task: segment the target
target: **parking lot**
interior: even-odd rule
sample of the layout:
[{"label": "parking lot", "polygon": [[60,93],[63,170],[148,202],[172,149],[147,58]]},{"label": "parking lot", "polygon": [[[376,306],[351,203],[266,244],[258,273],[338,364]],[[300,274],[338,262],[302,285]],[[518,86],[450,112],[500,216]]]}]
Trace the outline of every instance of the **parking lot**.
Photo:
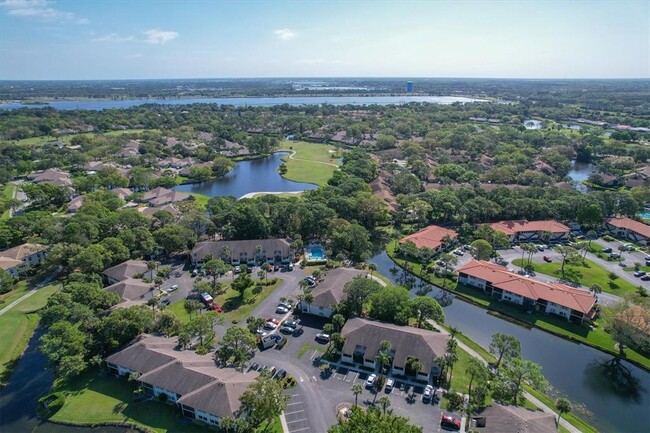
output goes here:
[{"label": "parking lot", "polygon": [[306,406],[303,400],[303,396],[298,392],[290,394],[291,397],[287,404],[287,407],[284,413],[287,427],[290,433],[306,432],[313,431],[309,422],[308,414],[306,410]]}]

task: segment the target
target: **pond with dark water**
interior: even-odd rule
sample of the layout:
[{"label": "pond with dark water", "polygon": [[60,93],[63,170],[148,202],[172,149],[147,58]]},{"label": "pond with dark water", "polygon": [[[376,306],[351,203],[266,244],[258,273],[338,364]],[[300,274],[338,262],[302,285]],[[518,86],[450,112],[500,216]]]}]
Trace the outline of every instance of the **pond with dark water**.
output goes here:
[{"label": "pond with dark water", "polygon": [[282,157],[288,155],[288,152],[276,152],[268,157],[238,162],[236,166],[226,175],[220,178],[201,183],[181,185],[175,188],[178,191],[201,194],[210,197],[231,195],[239,198],[247,194],[255,192],[292,192],[316,189],[319,185],[291,181],[284,178],[277,171],[282,162]]}]

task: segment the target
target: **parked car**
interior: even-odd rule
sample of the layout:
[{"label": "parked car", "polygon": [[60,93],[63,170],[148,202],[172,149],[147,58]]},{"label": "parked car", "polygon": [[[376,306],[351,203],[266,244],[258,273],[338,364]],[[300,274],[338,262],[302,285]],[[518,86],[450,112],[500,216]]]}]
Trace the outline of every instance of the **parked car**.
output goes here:
[{"label": "parked car", "polygon": [[274,265],[273,267],[273,271],[276,272],[281,269],[280,268],[278,265]]},{"label": "parked car", "polygon": [[280,332],[284,334],[293,334],[293,333],[295,329],[288,326],[283,326],[280,328]]},{"label": "parked car", "polygon": [[616,259],[616,258],[620,258],[621,257],[620,253],[614,252],[613,251],[610,255],[610,257]]},{"label": "parked car", "polygon": [[296,329],[299,323],[294,320],[289,320],[284,322],[284,326],[289,327],[293,329]]},{"label": "parked car", "polygon": [[384,388],[385,393],[390,393],[392,390],[394,386],[394,381],[393,379],[389,379],[386,381],[385,390]]},{"label": "parked car", "polygon": [[261,335],[259,336],[264,337],[268,335],[268,332],[265,331],[261,328],[256,331],[258,335]]},{"label": "parked car", "polygon": [[259,367],[260,366],[256,363],[254,363],[250,366],[249,371],[257,371],[257,370]]},{"label": "parked car", "polygon": [[543,245],[536,245],[537,250],[539,251],[543,251],[545,250],[545,246]]},{"label": "parked car", "polygon": [[457,249],[453,251],[453,255],[454,254],[458,256],[463,256],[464,254],[463,250]]},{"label": "parked car", "polygon": [[206,292],[204,292],[200,294],[201,301],[206,305],[211,305],[213,301],[213,300],[212,296],[208,293]]},{"label": "parked car", "polygon": [[634,274],[635,277],[641,277],[646,275],[646,272],[644,271],[635,271]]},{"label": "parked car", "polygon": [[285,378],[287,374],[287,372],[283,369],[281,369],[277,371],[273,378],[279,380],[281,380]]},{"label": "parked car", "polygon": [[623,268],[625,268],[627,266],[625,262],[619,262],[619,266]]},{"label": "parked car", "polygon": [[269,317],[265,319],[266,322],[270,322],[276,324],[274,325],[279,325],[280,321],[277,319],[270,317]]},{"label": "parked car", "polygon": [[234,267],[234,273],[237,274],[241,273],[241,267],[238,265]]},{"label": "parked car", "polygon": [[264,364],[265,365],[263,365],[258,369],[258,373],[259,371],[260,373],[267,370],[268,368],[268,366]]},{"label": "parked car", "polygon": [[166,290],[168,291],[166,292],[171,293],[179,289],[179,286],[177,285],[173,285]]},{"label": "parked car", "polygon": [[294,266],[293,265],[292,263],[289,263],[288,268],[289,271],[293,271]]},{"label": "parked car", "polygon": [[292,305],[290,303],[286,302],[281,302],[277,305],[280,306],[281,306],[289,310],[293,309],[292,308]]},{"label": "parked car", "polygon": [[547,256],[543,256],[543,260],[546,262],[552,262],[552,259],[551,258]]},{"label": "parked car", "polygon": [[216,304],[213,304],[208,308],[216,312],[221,313],[222,311],[222,307]]},{"label": "parked car", "polygon": [[433,386],[429,385],[426,385],[424,391],[422,399],[423,399],[423,402],[429,402],[432,398],[434,394],[434,390]]},{"label": "parked car", "polygon": [[613,251],[611,247],[606,247],[608,248],[605,248],[601,251],[604,253],[612,253],[612,251]]},{"label": "parked car", "polygon": [[281,305],[278,305],[275,311],[276,314],[284,314],[288,313],[289,309]]},{"label": "parked car", "polygon": [[264,329],[270,330],[274,330],[278,327],[277,326],[275,323],[271,322],[266,322],[264,326]]},{"label": "parked car", "polygon": [[171,303],[171,301],[167,298],[166,298],[161,301],[161,305],[165,306],[165,307],[170,305]]},{"label": "parked car", "polygon": [[454,418],[448,415],[443,414],[441,417],[440,426],[445,429],[456,430],[460,430],[461,426],[461,424],[460,420]]},{"label": "parked car", "polygon": [[323,343],[329,343],[330,339],[330,334],[320,333],[315,336],[315,340],[318,342]]},{"label": "parked car", "polygon": [[377,379],[377,375],[373,373],[374,374],[370,374],[367,379],[365,384],[366,388],[371,388],[373,385],[374,387],[375,382]]},{"label": "parked car", "polygon": [[195,270],[194,268],[191,275],[193,276],[191,277],[196,277],[198,275],[199,271],[196,267]]},{"label": "parked car", "polygon": [[646,274],[646,275],[641,276],[641,280],[645,281],[649,281],[650,279],[650,275]]}]

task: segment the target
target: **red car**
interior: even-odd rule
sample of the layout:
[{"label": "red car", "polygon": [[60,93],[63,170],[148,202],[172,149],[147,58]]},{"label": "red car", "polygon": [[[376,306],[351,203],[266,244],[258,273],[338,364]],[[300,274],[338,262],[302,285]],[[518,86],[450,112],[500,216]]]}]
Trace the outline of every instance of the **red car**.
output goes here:
[{"label": "red car", "polygon": [[461,421],[450,416],[446,415],[443,414],[441,417],[440,426],[445,429],[454,430],[460,430],[461,426]]},{"label": "red car", "polygon": [[212,310],[217,312],[220,313],[222,312],[222,308],[218,305],[217,304],[213,304],[208,307]]},{"label": "red car", "polygon": [[547,256],[543,256],[543,260],[547,262],[552,262],[552,259],[551,258]]},{"label": "red car", "polygon": [[276,325],[276,327],[280,323],[278,319],[272,318],[270,317],[265,319],[266,322],[270,322]]}]

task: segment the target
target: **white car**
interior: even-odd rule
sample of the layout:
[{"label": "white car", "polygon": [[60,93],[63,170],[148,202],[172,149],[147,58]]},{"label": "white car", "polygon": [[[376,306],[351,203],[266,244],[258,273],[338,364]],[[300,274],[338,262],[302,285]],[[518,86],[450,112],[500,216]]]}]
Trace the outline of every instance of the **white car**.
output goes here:
[{"label": "white car", "polygon": [[271,330],[275,330],[277,327],[278,326],[274,323],[272,322],[268,322],[264,325],[264,329]]},{"label": "white car", "polygon": [[372,388],[370,387],[374,386],[375,382],[377,379],[377,375],[373,373],[367,378],[365,386],[368,388]]},{"label": "white car", "polygon": [[235,274],[237,274],[241,273],[241,267],[239,266],[235,266],[234,271]]},{"label": "white car", "polygon": [[285,314],[289,312],[289,309],[282,305],[278,305],[275,312],[277,314]]},{"label": "white car", "polygon": [[422,396],[424,402],[431,400],[434,394],[434,389],[431,385],[427,385],[424,390],[423,397]]},{"label": "white car", "polygon": [[388,379],[386,382],[385,389],[385,393],[390,393],[392,390],[394,386],[394,380],[392,379]]}]

